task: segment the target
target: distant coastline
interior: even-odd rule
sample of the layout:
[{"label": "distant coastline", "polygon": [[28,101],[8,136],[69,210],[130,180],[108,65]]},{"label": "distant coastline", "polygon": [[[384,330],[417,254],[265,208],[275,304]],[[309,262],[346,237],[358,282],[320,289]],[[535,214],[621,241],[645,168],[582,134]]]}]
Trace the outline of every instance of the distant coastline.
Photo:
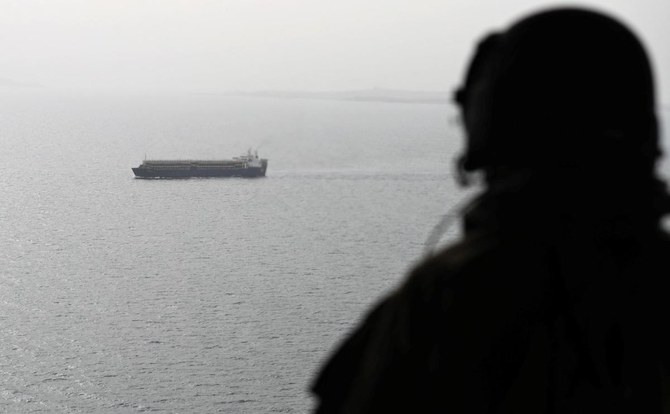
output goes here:
[{"label": "distant coastline", "polygon": [[449,104],[449,93],[441,91],[415,91],[384,89],[374,89],[328,92],[281,91],[236,91],[223,93],[227,96],[266,97],[289,99],[310,99],[333,100],[405,103],[440,104]]},{"label": "distant coastline", "polygon": [[7,78],[0,77],[0,88],[42,88],[43,86],[39,84],[35,83],[25,82]]}]

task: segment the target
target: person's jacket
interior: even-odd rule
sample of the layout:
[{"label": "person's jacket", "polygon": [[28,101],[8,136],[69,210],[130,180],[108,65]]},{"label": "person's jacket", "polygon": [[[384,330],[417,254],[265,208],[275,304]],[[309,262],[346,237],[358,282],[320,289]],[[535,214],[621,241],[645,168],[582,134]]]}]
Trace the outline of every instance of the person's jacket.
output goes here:
[{"label": "person's jacket", "polygon": [[421,263],[396,291],[376,306],[358,328],[347,338],[323,368],[312,388],[318,399],[316,414],[340,413],[661,413],[668,409],[665,375],[670,372],[668,357],[670,353],[670,239],[661,230],[603,235],[574,223],[556,223],[555,233],[542,227],[543,218],[526,218],[522,211],[511,213],[513,225],[472,225],[462,241]]}]

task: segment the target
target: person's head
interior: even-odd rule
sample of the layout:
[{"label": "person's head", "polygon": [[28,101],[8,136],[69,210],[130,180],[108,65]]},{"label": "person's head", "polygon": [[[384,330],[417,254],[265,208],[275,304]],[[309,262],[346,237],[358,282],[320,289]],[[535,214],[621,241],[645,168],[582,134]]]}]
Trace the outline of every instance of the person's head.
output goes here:
[{"label": "person's head", "polygon": [[653,175],[655,162],[660,155],[655,108],[654,88],[651,67],[644,48],[635,35],[620,22],[600,13],[579,9],[555,9],[534,14],[519,21],[503,32],[487,36],[480,44],[467,72],[465,83],[455,96],[462,110],[467,137],[466,147],[460,166],[467,172],[480,170],[485,172],[489,181],[500,171],[526,170],[541,174],[554,174],[558,171],[579,171],[577,175],[603,172],[617,175],[622,171],[628,177]]}]

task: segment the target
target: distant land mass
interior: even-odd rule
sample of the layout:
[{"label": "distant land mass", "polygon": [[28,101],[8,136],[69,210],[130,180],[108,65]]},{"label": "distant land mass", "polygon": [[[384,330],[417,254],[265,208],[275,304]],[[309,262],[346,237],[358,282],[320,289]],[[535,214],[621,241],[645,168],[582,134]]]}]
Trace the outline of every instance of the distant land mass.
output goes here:
[{"label": "distant land mass", "polygon": [[413,91],[375,88],[371,89],[344,91],[324,92],[284,91],[252,91],[254,92],[242,91],[228,92],[224,95],[232,96],[266,97],[300,99],[318,99],[335,100],[358,101],[390,102],[399,103],[415,103],[446,104],[450,102],[449,93],[442,91]]},{"label": "distant land mass", "polygon": [[43,87],[40,85],[35,83],[31,83],[19,81],[7,78],[0,77],[0,87],[7,88],[28,88]]}]

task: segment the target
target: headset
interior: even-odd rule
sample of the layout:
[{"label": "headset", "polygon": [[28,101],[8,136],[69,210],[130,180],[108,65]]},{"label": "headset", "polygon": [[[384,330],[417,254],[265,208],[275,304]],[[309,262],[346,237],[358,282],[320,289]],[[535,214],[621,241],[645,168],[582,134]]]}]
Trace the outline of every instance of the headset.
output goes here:
[{"label": "headset", "polygon": [[627,168],[649,174],[661,154],[656,117],[653,75],[647,53],[635,34],[618,21],[601,13],[575,8],[544,11],[520,20],[505,31],[487,35],[479,44],[466,72],[465,83],[454,93],[454,100],[460,108],[466,132],[465,151],[456,161],[462,181],[467,184],[467,174],[482,169],[488,174],[499,169],[529,169],[535,171],[578,169],[589,171],[614,168],[624,162]]}]

